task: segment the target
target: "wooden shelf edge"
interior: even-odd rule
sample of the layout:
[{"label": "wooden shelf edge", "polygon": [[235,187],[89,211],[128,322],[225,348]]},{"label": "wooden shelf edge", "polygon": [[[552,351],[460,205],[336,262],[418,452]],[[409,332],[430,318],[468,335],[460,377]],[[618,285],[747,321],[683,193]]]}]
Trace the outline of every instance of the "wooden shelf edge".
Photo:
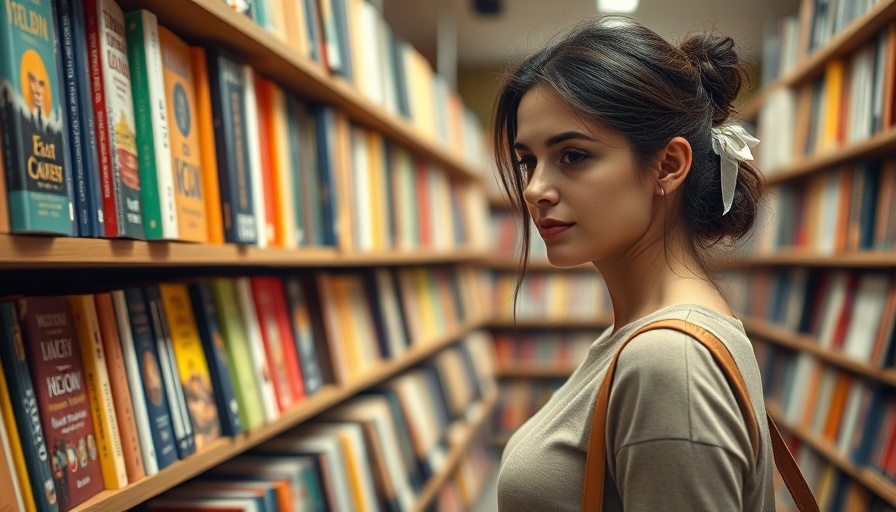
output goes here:
[{"label": "wooden shelf edge", "polygon": [[566,318],[536,319],[522,319],[515,321],[511,318],[503,317],[492,317],[487,322],[486,327],[494,329],[602,329],[608,327],[613,324],[613,319],[611,314],[600,314],[588,319],[570,319]]},{"label": "wooden shelf edge", "polygon": [[748,334],[752,334],[769,341],[792,349],[810,353],[817,358],[851,372],[863,375],[896,388],[896,369],[881,369],[870,364],[830,350],[820,346],[819,342],[814,337],[794,332],[787,328],[775,325],[761,319],[747,317],[741,319]]},{"label": "wooden shelf edge", "polygon": [[528,378],[537,379],[568,378],[573,372],[576,366],[549,366],[549,363],[499,363],[496,373],[497,378]]},{"label": "wooden shelf edge", "polygon": [[418,512],[426,510],[430,503],[436,496],[442,487],[454,472],[467,452],[474,438],[486,424],[497,402],[498,392],[497,387],[474,406],[473,417],[466,420],[459,427],[461,431],[451,443],[451,449],[442,467],[429,480],[424,486],[411,510]]},{"label": "wooden shelf edge", "polygon": [[459,340],[464,335],[480,327],[484,320],[477,319],[451,330],[438,338],[413,346],[397,359],[385,362],[369,370],[344,386],[327,386],[275,420],[236,437],[217,439],[200,452],[178,461],[156,474],[142,479],[119,490],[102,492],[72,510],[76,512],[104,512],[110,510],[125,510],[136,506],[256,446],[337,405],[348,398],[395,375]]},{"label": "wooden shelf edge", "polygon": [[226,3],[219,0],[181,0],[177,2],[159,2],[155,0],[119,0],[123,10],[146,9],[157,15],[159,24],[171,29],[191,44],[202,43],[231,49],[263,75],[306,98],[331,104],[346,112],[352,120],[383,133],[396,142],[405,145],[415,153],[422,154],[437,162],[458,178],[479,180],[480,173],[473,169],[473,164],[458,158],[452,148],[447,148],[406,120],[367,99],[357,88],[339,77],[331,77],[321,65],[302,55],[296,49],[267,31],[249,18],[231,10]]},{"label": "wooden shelf edge", "polygon": [[807,55],[783,76],[765,87],[760,93],[741,110],[743,118],[748,119],[755,117],[772,92],[783,87],[789,87],[813,78],[821,73],[825,63],[832,58],[847,54],[862,45],[876,32],[881,29],[890,21],[896,18],[896,0],[881,0],[845,27],[822,47]]},{"label": "wooden shelf edge", "polygon": [[834,444],[821,438],[803,427],[791,424],[785,420],[783,413],[778,404],[773,401],[768,401],[766,405],[767,410],[781,429],[786,431],[803,441],[841,470],[868,489],[885,500],[892,506],[896,506],[896,485],[885,478],[870,468],[856,466],[841,454]]},{"label": "wooden shelf edge", "polygon": [[[527,267],[527,271],[552,272],[587,271],[594,271],[594,265],[587,263],[577,265],[573,267],[557,267],[551,264],[548,260],[539,258],[539,259],[530,260]],[[494,270],[503,271],[518,271],[519,261],[515,255],[510,257],[504,256],[497,257],[491,256],[486,258],[481,262],[481,266]]]},{"label": "wooden shelf edge", "polygon": [[733,258],[728,261],[723,260],[717,263],[721,269],[736,269],[744,267],[771,266],[794,266],[792,265],[819,267],[881,268],[896,267],[896,251],[873,251],[827,254],[804,250],[780,250],[772,253],[740,258]]},{"label": "wooden shelf edge", "polygon": [[5,234],[0,234],[0,268],[7,269],[59,267],[63,266],[71,268],[148,266],[157,267],[228,266],[314,267],[325,266],[340,267],[427,264],[460,261],[479,262],[488,255],[486,249],[467,247],[442,250],[428,248],[371,252],[339,252],[336,248],[319,247],[287,248],[246,246],[231,244],[217,245],[170,241],[146,241]]}]

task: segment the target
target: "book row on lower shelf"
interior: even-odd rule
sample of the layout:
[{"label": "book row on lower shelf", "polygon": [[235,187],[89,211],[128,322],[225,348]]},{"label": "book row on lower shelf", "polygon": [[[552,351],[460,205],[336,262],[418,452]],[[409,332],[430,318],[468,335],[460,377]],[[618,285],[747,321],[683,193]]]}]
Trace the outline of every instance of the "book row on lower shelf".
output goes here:
[{"label": "book row on lower shelf", "polygon": [[482,307],[473,269],[444,266],[278,276],[257,276],[145,285],[95,294],[60,297],[27,297],[0,303],[0,360],[5,378],[2,394],[4,419],[25,502],[37,504],[27,510],[68,510],[102,489],[115,490],[162,471],[176,461],[201,451],[220,436],[237,436],[277,421],[328,388],[346,389],[376,373],[383,364],[432,346],[432,340],[474,324]]},{"label": "book row on lower shelf", "polygon": [[[32,15],[47,22],[47,40],[34,39],[20,24],[0,13],[5,43],[0,59],[2,137],[0,199],[0,232],[33,232],[80,236],[243,244],[280,247],[329,246],[360,250],[422,247],[447,248],[485,240],[476,227],[484,224],[486,199],[473,180],[450,179],[447,172],[386,139],[382,134],[352,124],[345,113],[329,105],[307,103],[255,71],[251,64],[222,49],[189,45],[157,22],[155,15],[145,9],[124,13],[113,0],[41,0],[33,5]],[[58,27],[62,56],[54,52],[54,20]],[[104,57],[87,59],[87,52]]]},{"label": "book row on lower shelf", "polygon": [[600,334],[595,330],[563,329],[517,331],[501,329],[493,332],[494,344],[498,363],[504,368],[511,368],[518,365],[543,368],[561,368],[568,369],[577,367],[585,358],[590,348]]},{"label": "book row on lower shelf", "polygon": [[[364,511],[404,511],[421,510],[441,493],[440,487],[465,466],[460,464],[462,457],[471,459],[462,478],[470,479],[469,473],[484,465],[481,453],[476,453],[474,441],[494,401],[495,387],[488,341],[483,338],[468,339],[445,349],[427,361],[357,395],[287,432],[219,465],[200,477],[179,486],[145,503],[149,510],[215,510],[225,505],[239,510],[266,512],[347,510]],[[241,487],[261,489],[247,494]],[[463,483],[466,493],[474,482]]]},{"label": "book row on lower shelf", "polygon": [[869,270],[861,271],[801,268],[763,269],[731,275],[731,288],[742,291],[731,295],[732,308],[752,318],[760,319],[785,328],[795,333],[814,338],[814,344],[821,349],[843,355],[855,361],[867,364],[874,368],[889,368],[894,366],[894,354],[896,346],[896,278],[892,271]]},{"label": "book row on lower shelf", "polygon": [[[611,307],[609,295],[600,275],[595,270],[585,269],[560,272],[535,270],[527,272],[521,284],[515,310],[519,318],[540,318],[550,320],[575,320],[599,322],[606,319]],[[493,294],[493,307],[497,318],[511,318],[514,312],[514,293],[517,283],[517,273],[513,271],[488,271],[486,276]]]}]

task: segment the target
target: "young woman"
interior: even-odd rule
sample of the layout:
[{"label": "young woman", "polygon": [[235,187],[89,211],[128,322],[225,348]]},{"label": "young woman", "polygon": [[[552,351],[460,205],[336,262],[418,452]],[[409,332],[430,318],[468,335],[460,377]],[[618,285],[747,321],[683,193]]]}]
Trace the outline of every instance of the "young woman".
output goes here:
[{"label": "young woman", "polygon": [[497,98],[494,145],[504,187],[520,209],[528,241],[528,215],[545,241],[550,262],[561,268],[591,262],[604,278],[612,300],[614,323],[593,343],[585,361],[535,416],[516,432],[505,449],[498,484],[499,509],[507,512],[581,510],[584,470],[596,392],[620,343],[642,326],[659,319],[684,319],[713,333],[727,346],[743,377],[759,428],[759,458],[755,457],[743,415],[725,377],[705,347],[686,334],[666,329],[640,334],[620,353],[607,412],[603,511],[774,511],[773,464],[758,367],[747,335],[709,275],[705,261],[708,248],[743,237],[752,227],[764,181],[751,163],[750,147],[759,142],[729,120],[745,76],[731,37],[694,34],[677,47],[628,18],[606,17],[579,26],[555,43],[531,56],[510,72]]}]

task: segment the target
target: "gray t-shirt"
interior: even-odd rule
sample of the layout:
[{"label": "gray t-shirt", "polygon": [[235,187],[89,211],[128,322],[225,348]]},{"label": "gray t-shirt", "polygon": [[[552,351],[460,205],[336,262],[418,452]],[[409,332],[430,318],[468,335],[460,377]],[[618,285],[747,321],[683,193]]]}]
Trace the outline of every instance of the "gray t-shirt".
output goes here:
[{"label": "gray t-shirt", "polygon": [[708,350],[690,336],[672,330],[655,330],[640,335],[626,347],[619,359],[608,407],[606,449],[608,459],[603,511],[774,511],[773,462],[758,364],[740,321],[698,305],[678,305],[663,309],[628,325],[611,336],[612,328],[606,330],[592,345],[585,360],[539,412],[529,419],[511,438],[504,451],[498,483],[498,501],[501,512],[580,511],[585,461],[595,397],[607,367],[619,346],[634,331],[652,321],[670,318],[682,319],[696,324],[715,334],[728,348],[744,379],[760,431],[759,460],[755,462],[745,424],[732,391]]}]

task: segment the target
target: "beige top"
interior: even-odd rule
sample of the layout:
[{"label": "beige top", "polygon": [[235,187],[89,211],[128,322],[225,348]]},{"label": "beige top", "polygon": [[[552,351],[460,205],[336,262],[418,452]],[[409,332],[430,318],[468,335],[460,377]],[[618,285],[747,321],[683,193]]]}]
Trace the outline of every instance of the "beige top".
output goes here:
[{"label": "beige top", "polygon": [[692,322],[712,332],[727,346],[743,377],[760,429],[759,462],[754,461],[747,430],[733,394],[708,350],[686,334],[669,330],[655,330],[640,335],[621,352],[607,414],[607,474],[603,511],[774,511],[773,462],[760,376],[753,350],[739,320],[697,305],[678,305],[658,311],[627,326],[611,336],[612,328],[606,330],[592,345],[585,360],[542,409],[512,436],[504,451],[498,483],[498,501],[501,512],[580,511],[584,468],[595,397],[607,367],[621,342],[639,328],[654,320],[676,318]]}]

